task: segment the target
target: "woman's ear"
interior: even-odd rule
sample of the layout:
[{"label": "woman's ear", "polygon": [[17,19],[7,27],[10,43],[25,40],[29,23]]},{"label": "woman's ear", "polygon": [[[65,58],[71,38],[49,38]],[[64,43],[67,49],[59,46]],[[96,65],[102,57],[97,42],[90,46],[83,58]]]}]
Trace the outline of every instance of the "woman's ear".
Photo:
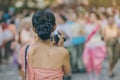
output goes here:
[{"label": "woman's ear", "polygon": [[35,32],[35,28],[33,26],[32,28],[33,32]]},{"label": "woman's ear", "polygon": [[53,28],[53,31],[55,31],[57,25],[55,24]]}]

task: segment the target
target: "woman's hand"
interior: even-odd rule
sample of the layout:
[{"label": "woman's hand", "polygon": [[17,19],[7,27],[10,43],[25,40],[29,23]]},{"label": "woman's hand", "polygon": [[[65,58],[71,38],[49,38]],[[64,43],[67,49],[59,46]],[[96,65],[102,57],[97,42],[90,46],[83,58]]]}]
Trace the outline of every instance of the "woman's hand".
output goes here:
[{"label": "woman's hand", "polygon": [[65,39],[64,32],[62,31],[58,31],[59,34],[58,35],[59,39],[58,46],[64,46],[64,37]]},{"label": "woman's hand", "polygon": [[[56,35],[52,35],[53,37],[51,39],[51,44],[55,46],[63,46],[64,45],[65,37],[64,32],[62,31],[58,31],[58,34]],[[55,38],[56,36],[56,40]],[[58,38],[60,39],[57,39]],[[58,40],[58,41],[57,42],[57,40]]]}]

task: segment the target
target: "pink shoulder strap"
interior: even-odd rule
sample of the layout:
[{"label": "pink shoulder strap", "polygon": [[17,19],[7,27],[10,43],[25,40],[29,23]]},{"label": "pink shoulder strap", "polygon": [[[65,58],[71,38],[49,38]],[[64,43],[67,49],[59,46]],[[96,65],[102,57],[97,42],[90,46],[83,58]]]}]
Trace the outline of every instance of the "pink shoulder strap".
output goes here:
[{"label": "pink shoulder strap", "polygon": [[85,43],[87,43],[96,33],[99,29],[99,25],[98,24],[88,36]]}]

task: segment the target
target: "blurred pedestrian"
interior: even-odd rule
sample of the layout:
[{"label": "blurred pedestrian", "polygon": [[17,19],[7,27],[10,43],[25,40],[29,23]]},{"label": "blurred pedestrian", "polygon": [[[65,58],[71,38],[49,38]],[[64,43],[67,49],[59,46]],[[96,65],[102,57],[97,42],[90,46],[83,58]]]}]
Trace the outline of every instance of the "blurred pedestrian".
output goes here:
[{"label": "blurred pedestrian", "polygon": [[83,56],[83,61],[86,67],[88,74],[90,80],[99,80],[99,76],[101,71],[102,63],[105,57],[106,51],[105,43],[102,41],[100,33],[100,28],[101,30],[99,23],[99,18],[96,13],[92,12],[91,14],[90,12],[90,20],[89,18],[90,22],[87,24],[86,29],[86,33],[87,35],[88,33],[87,38],[85,45]]},{"label": "blurred pedestrian", "polygon": [[0,22],[0,66],[2,63],[2,55],[3,43],[3,32],[1,24],[1,20]]},{"label": "blurred pedestrian", "polygon": [[32,35],[33,36],[32,32],[31,23],[29,22],[24,21],[26,22],[21,23],[21,28],[19,32],[19,37],[21,45],[23,46],[30,42],[32,38],[33,39]]},{"label": "blurred pedestrian", "polygon": [[119,52],[117,51],[118,49],[117,50],[118,44],[118,37],[119,33],[118,30],[119,30],[115,23],[114,24],[114,20],[112,16],[108,18],[108,24],[105,29],[104,33],[104,37],[107,47],[108,56],[109,62],[109,76],[111,77],[115,76],[113,74],[113,70],[115,66],[118,61],[119,57]]},{"label": "blurred pedestrian", "polygon": [[4,41],[3,42],[5,51],[4,56],[4,58],[7,62],[9,57],[12,53],[12,49],[10,48],[11,44],[11,43],[14,39],[16,33],[15,24],[14,26],[14,21],[10,21],[12,22],[4,29],[3,27],[3,35]]}]

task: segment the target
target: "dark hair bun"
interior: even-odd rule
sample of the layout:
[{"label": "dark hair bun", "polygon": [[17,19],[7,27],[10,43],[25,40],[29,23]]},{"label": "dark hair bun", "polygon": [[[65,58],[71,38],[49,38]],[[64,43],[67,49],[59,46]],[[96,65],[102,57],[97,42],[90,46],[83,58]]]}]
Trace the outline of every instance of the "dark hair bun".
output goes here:
[{"label": "dark hair bun", "polygon": [[38,35],[42,40],[46,40],[50,39],[51,32],[53,31],[53,28],[55,24],[55,18],[53,13],[47,10],[40,10],[36,12],[35,13],[32,18],[32,22],[33,26],[34,27],[36,32]]}]

